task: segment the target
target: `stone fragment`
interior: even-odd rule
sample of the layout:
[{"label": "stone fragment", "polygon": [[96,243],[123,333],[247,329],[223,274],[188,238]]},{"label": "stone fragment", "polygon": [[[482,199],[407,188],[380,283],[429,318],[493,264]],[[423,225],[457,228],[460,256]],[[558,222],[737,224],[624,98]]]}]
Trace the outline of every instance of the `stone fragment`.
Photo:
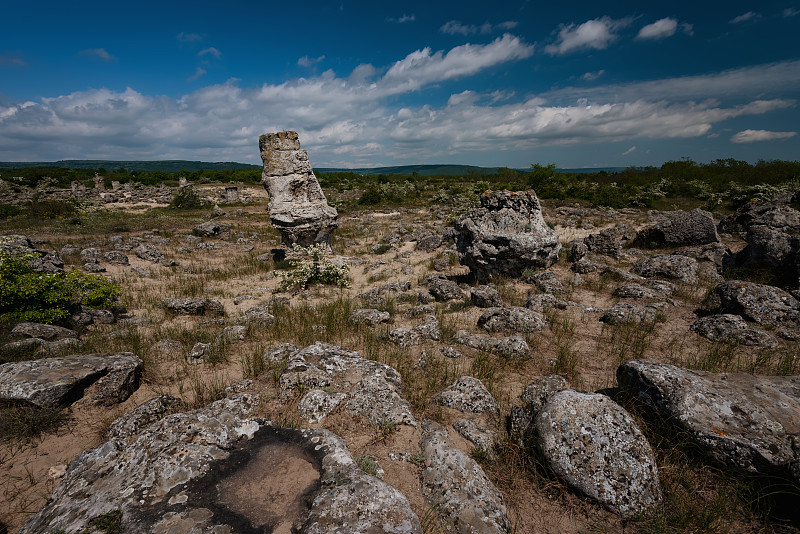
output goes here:
[{"label": "stone fragment", "polygon": [[669,282],[657,280],[648,280],[641,283],[631,283],[618,287],[613,294],[618,297],[623,298],[648,299],[664,299],[670,297],[677,289],[675,285]]},{"label": "stone fragment", "polygon": [[501,337],[483,336],[472,334],[467,331],[458,331],[455,337],[455,342],[464,345],[480,350],[512,358],[523,358],[530,355],[530,349],[524,338],[520,336]]},{"label": "stone fragment", "polygon": [[107,263],[119,265],[129,265],[129,260],[128,256],[121,252],[115,250],[103,253],[103,258]]},{"label": "stone fragment", "polygon": [[616,260],[620,258],[622,251],[622,244],[623,234],[615,227],[601,230],[599,233],[591,234],[582,240],[588,252],[595,254],[607,256]]},{"label": "stone fragment", "polygon": [[472,419],[461,419],[453,423],[453,428],[463,437],[472,443],[478,449],[491,456],[494,444],[498,438],[497,433],[480,425]]},{"label": "stone fragment", "polygon": [[791,294],[777,287],[736,280],[719,283],[712,291],[720,300],[719,313],[740,315],[745,319],[767,326],[794,328],[800,327],[800,301]]},{"label": "stone fragment", "polygon": [[269,303],[264,303],[248,308],[241,316],[236,319],[236,325],[245,325],[245,326],[253,324],[263,326],[269,326],[275,323],[275,317],[272,315],[273,305]]},{"label": "stone fragment", "polygon": [[641,259],[636,262],[631,270],[634,273],[647,278],[661,277],[678,280],[686,283],[693,284],[697,282],[697,260],[686,256],[674,255],[668,255]]},{"label": "stone fragment", "polygon": [[110,425],[106,433],[107,438],[122,441],[130,441],[149,425],[169,414],[178,411],[182,404],[180,400],[166,393],[156,396],[119,417]]},{"label": "stone fragment", "polygon": [[192,231],[193,235],[200,237],[216,237],[222,234],[229,233],[231,228],[230,224],[223,224],[213,219],[193,227]]},{"label": "stone fragment", "polygon": [[611,308],[605,311],[599,321],[608,324],[617,325],[632,322],[639,323],[637,322],[656,321],[663,312],[664,303],[658,303],[650,305],[639,306],[626,303],[617,303]]},{"label": "stone fragment", "polygon": [[435,278],[430,281],[429,290],[437,301],[462,300],[466,297],[465,293],[456,282],[450,280],[445,278]]},{"label": "stone fragment", "polygon": [[165,261],[165,258],[161,252],[158,248],[151,244],[144,244],[136,247],[133,251],[136,256],[143,260],[158,263]]},{"label": "stone fragment", "polygon": [[569,303],[550,294],[533,294],[528,297],[524,307],[538,313],[543,313],[551,308],[564,309],[568,307]]},{"label": "stone fragment", "polygon": [[534,284],[542,293],[549,294],[561,294],[566,292],[561,282],[556,277],[552,271],[544,271],[529,276],[524,279],[526,282]]},{"label": "stone fragment", "polygon": [[456,244],[462,265],[467,265],[477,278],[484,279],[500,274],[517,278],[527,269],[541,269],[548,268],[557,261],[560,247],[557,234],[545,224],[539,201],[534,192],[487,191],[480,196],[481,206],[463,215],[455,222]]},{"label": "stone fragment", "polygon": [[209,298],[167,298],[162,301],[162,306],[168,311],[176,315],[224,315],[224,308],[218,300]]},{"label": "stone fragment", "polygon": [[389,322],[391,316],[390,316],[389,312],[385,312],[375,309],[357,309],[350,312],[349,321],[354,324],[365,324],[369,326],[375,326],[381,323]]},{"label": "stone fragment", "polygon": [[691,330],[710,340],[737,344],[747,346],[757,346],[773,348],[777,346],[776,338],[764,331],[749,327],[739,315],[723,314],[700,318],[691,325]]},{"label": "stone fragment", "polygon": [[568,385],[566,379],[559,375],[549,375],[538,379],[532,382],[526,387],[521,395],[521,399],[534,415],[540,411],[549,397],[555,393],[567,389]]},{"label": "stone fragment", "polygon": [[259,147],[263,164],[262,181],[270,197],[269,210],[270,220],[281,235],[282,245],[290,247],[295,244],[305,247],[315,244],[320,244],[330,249],[332,233],[337,226],[337,211],[328,204],[323,192],[311,168],[306,151],[301,149],[297,133],[292,131],[262,134],[259,139]]},{"label": "stone fragment", "polygon": [[535,427],[541,450],[553,470],[571,486],[623,517],[635,517],[649,512],[660,503],[662,496],[657,467],[651,447],[630,415],[605,395],[563,390],[549,396],[535,418]]},{"label": "stone fragment", "polygon": [[83,266],[83,270],[90,273],[99,273],[106,272],[106,268],[95,261],[94,263],[85,263]]},{"label": "stone fragment", "polygon": [[39,407],[50,406],[67,406],[79,399],[90,386],[90,399],[93,403],[107,405],[114,404],[124,401],[138,388],[142,369],[142,361],[132,353],[126,352],[111,355],[95,354],[70,356],[11,363],[0,365],[0,400],[8,402],[22,402]]},{"label": "stone fragment", "polygon": [[499,413],[499,406],[497,402],[479,379],[468,376],[463,376],[454,382],[451,386],[440,392],[434,397],[434,401],[438,404],[467,413],[483,413],[488,412],[494,414]]},{"label": "stone fragment", "polygon": [[405,328],[394,328],[389,333],[389,340],[401,347],[407,347],[419,345],[421,342],[421,337],[419,333],[411,329]]},{"label": "stone fragment", "polygon": [[39,338],[48,341],[54,341],[67,338],[77,338],[78,334],[74,331],[60,326],[28,322],[16,324],[11,332],[14,335],[23,336],[33,338]]},{"label": "stone fragment", "polygon": [[470,297],[473,304],[479,308],[490,308],[501,307],[503,306],[501,294],[494,287],[486,285],[481,285],[470,289]]},{"label": "stone fragment", "polygon": [[191,364],[197,364],[207,362],[211,358],[213,351],[213,344],[199,342],[194,344],[194,345],[187,356],[187,362]]},{"label": "stone fragment", "polygon": [[442,523],[448,531],[463,533],[488,534],[509,533],[511,529],[502,495],[491,482],[477,463],[465,453],[455,447],[446,430],[435,421],[426,420],[422,422],[423,432],[420,444],[425,460],[425,465],[420,476],[423,493]]},{"label": "stone fragment", "polygon": [[292,355],[300,350],[300,348],[293,344],[289,343],[284,343],[267,350],[262,354],[262,358],[265,364],[269,365],[282,362],[289,359]]},{"label": "stone fragment", "polygon": [[696,209],[689,212],[679,210],[663,213],[664,220],[654,226],[638,232],[634,242],[634,246],[683,246],[700,245],[720,241],[716,226],[710,213],[700,209]]},{"label": "stone fragment", "polygon": [[646,402],[660,417],[674,425],[699,445],[701,449],[723,465],[771,475],[778,473],[800,483],[800,449],[797,445],[800,435],[800,376],[758,376],[728,373],[714,373],[684,369],[670,365],[643,360],[633,360],[624,363],[617,369],[617,380],[622,390]]},{"label": "stone fragment", "polygon": [[539,331],[549,326],[546,320],[530,309],[523,307],[510,307],[508,308],[490,308],[479,317],[477,324],[480,327],[490,332],[502,332],[527,333]]}]

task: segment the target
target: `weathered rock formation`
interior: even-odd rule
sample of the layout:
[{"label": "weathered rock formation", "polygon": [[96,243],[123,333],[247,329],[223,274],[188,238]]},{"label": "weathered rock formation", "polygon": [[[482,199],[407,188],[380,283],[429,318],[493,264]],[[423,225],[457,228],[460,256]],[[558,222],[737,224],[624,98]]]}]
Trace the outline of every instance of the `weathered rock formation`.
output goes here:
[{"label": "weathered rock formation", "polygon": [[494,275],[521,276],[524,270],[547,268],[556,262],[561,248],[557,234],[547,226],[542,216],[541,206],[535,192],[531,191],[521,192],[499,191],[487,191],[480,196],[481,207],[462,215],[455,223],[457,249],[462,264],[468,266],[477,278],[484,279]]},{"label": "weathered rock formation", "polygon": [[305,247],[318,243],[330,248],[333,230],[337,227],[337,210],[329,205],[310,165],[306,151],[300,148],[298,133],[291,131],[263,134],[259,139],[259,146],[263,164],[262,181],[270,197],[269,212],[271,222],[280,233],[283,245],[290,246],[297,244]]},{"label": "weathered rock formation", "polygon": [[689,212],[679,210],[663,213],[665,219],[652,227],[643,230],[638,233],[634,241],[634,245],[641,246],[681,246],[700,245],[719,241],[716,226],[710,213],[698,208]]},{"label": "weathered rock formation", "polygon": [[88,527],[94,517],[117,511],[122,532],[275,532],[422,533],[421,525],[405,497],[394,488],[359,469],[342,439],[325,430],[276,428],[268,420],[247,418],[260,400],[254,395],[239,393],[195,411],[170,415],[145,428],[137,437],[114,438],[99,447],[85,451],[72,464],[44,508],[20,529],[23,534],[55,531],[77,532]]},{"label": "weathered rock formation", "polygon": [[758,376],[688,370],[665,364],[642,360],[624,362],[617,370],[617,379],[621,389],[646,402],[663,417],[700,444],[701,448],[722,464],[751,471],[792,477],[796,482],[800,480],[800,376]]},{"label": "weathered rock formation", "polygon": [[800,301],[789,293],[776,287],[737,280],[732,280],[718,284],[712,292],[720,299],[719,313],[740,315],[745,319],[767,326],[794,328],[800,327]]}]

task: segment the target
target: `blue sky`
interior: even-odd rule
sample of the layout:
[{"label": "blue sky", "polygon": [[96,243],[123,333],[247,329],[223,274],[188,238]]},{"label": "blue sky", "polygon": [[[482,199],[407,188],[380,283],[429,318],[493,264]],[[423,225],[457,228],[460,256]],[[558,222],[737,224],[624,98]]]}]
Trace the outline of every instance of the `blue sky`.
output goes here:
[{"label": "blue sky", "polygon": [[373,2],[359,1],[253,2],[167,1],[67,2],[3,0],[0,12],[5,23],[0,35],[0,161],[49,161],[61,159],[181,159],[260,163],[257,142],[260,133],[296,129],[314,167],[356,167],[411,164],[456,163],[487,166],[527,167],[532,163],[556,163],[559,167],[648,166],[687,157],[703,163],[718,158],[800,160],[800,1],[774,2],[671,2],[653,6],[638,2],[475,2]]}]

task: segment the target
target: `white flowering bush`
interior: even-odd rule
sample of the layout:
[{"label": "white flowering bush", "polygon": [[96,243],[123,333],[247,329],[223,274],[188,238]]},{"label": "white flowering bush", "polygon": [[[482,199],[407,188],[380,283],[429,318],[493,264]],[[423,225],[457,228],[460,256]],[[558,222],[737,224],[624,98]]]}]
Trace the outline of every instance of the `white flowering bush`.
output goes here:
[{"label": "white flowering bush", "polygon": [[318,284],[335,285],[339,287],[350,287],[349,269],[347,265],[333,263],[326,255],[327,248],[321,244],[315,244],[305,248],[294,243],[293,248],[295,252],[309,256],[311,260],[289,260],[290,269],[276,274],[282,278],[279,288],[283,291],[299,288],[307,288],[312,284]]}]

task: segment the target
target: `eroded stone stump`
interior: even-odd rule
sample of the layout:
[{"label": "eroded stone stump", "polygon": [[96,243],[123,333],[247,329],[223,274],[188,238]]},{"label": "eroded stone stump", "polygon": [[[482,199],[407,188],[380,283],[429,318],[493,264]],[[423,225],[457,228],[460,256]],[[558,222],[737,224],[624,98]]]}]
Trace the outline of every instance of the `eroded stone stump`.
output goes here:
[{"label": "eroded stone stump", "polygon": [[259,146],[263,164],[262,181],[270,197],[269,208],[270,220],[279,232],[284,246],[291,246],[295,244],[305,247],[315,244],[322,244],[330,248],[333,230],[337,227],[337,210],[328,204],[323,192],[311,168],[306,151],[300,148],[298,133],[291,131],[263,134],[259,139]]}]

